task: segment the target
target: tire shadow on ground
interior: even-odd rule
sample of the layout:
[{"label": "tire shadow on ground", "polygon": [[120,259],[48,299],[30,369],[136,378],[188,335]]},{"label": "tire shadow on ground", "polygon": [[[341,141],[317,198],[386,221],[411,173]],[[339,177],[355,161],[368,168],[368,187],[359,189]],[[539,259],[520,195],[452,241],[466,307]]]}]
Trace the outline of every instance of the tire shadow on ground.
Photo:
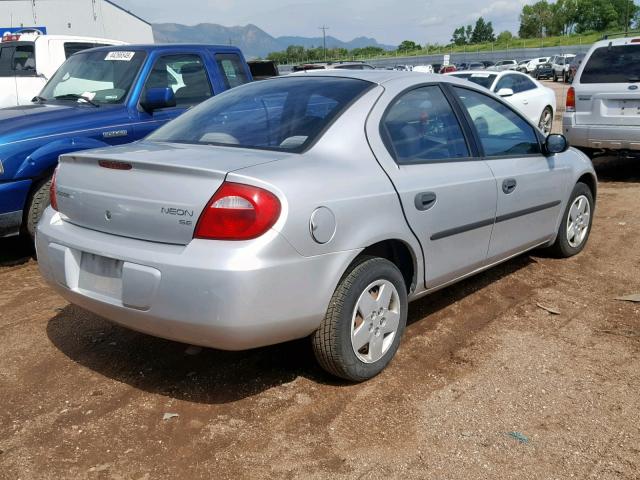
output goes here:
[{"label": "tire shadow on ground", "polygon": [[[47,334],[52,343],[71,360],[106,377],[145,391],[187,401],[208,404],[220,404],[232,402],[256,395],[269,389],[302,377],[321,384],[337,386],[346,386],[351,384],[333,378],[317,367],[308,338],[278,345],[240,352],[230,352],[204,348],[195,355],[188,354],[188,345],[143,334],[122,327],[73,305],[68,305],[48,321]],[[408,324],[413,324],[432,315],[462,299],[533,263],[529,256],[524,255],[412,303],[409,311]],[[472,336],[491,322],[495,316],[486,314],[486,319],[471,326],[465,321],[456,322],[437,357],[424,360],[428,364],[437,364],[447,359],[470,340]],[[425,328],[427,332],[437,327],[438,320],[430,322]]]},{"label": "tire shadow on ground", "polygon": [[27,238],[20,236],[13,236],[15,237],[1,238],[0,241],[0,267],[9,267],[23,264],[34,258],[35,260],[35,251],[32,242]]}]

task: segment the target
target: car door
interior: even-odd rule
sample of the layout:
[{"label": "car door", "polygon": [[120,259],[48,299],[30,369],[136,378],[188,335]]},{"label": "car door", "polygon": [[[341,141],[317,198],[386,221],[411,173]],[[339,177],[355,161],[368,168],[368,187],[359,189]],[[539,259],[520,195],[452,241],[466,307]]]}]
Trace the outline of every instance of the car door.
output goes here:
[{"label": "car door", "polygon": [[367,134],[372,150],[396,188],[408,223],[419,240],[424,252],[426,288],[431,288],[444,284],[479,268],[485,264],[496,209],[497,189],[494,177],[486,162],[477,157],[475,144],[469,139],[469,126],[460,121],[459,112],[455,112],[444,89],[439,84],[430,84],[403,91],[386,91],[383,98],[390,99],[378,102],[367,121]]},{"label": "car door", "polygon": [[546,242],[554,237],[570,174],[568,167],[556,165],[555,156],[543,156],[540,139],[535,128],[513,109],[497,99],[478,91],[462,87],[453,87],[474,128],[475,134],[485,160],[496,178],[498,196],[496,218],[489,249],[488,262],[494,262]]},{"label": "car door", "polygon": [[146,92],[152,88],[169,88],[173,90],[176,101],[176,106],[148,112],[140,109],[140,122],[136,127],[136,137],[140,139],[181,114],[191,107],[211,97],[213,93],[206,67],[201,56],[197,54],[168,54],[157,58],[152,69],[146,79],[141,95],[141,100],[145,98]]}]

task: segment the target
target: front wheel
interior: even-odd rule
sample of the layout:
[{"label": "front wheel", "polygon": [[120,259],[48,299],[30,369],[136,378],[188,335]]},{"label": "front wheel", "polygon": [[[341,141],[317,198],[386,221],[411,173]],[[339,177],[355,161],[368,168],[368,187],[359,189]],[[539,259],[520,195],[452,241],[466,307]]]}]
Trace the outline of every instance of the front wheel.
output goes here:
[{"label": "front wheel", "polygon": [[383,370],[395,355],[405,328],[407,315],[407,292],[403,276],[397,267],[386,259],[374,257],[365,257],[351,266],[340,282],[334,293],[325,316],[319,328],[312,336],[312,344],[316,358],[323,369],[336,376],[352,381],[358,382],[372,378]]},{"label": "front wheel", "polygon": [[555,243],[551,246],[551,250],[557,257],[566,258],[576,255],[584,249],[590,233],[593,219],[594,205],[593,195],[590,189],[586,184],[580,182],[575,185],[572,193],[562,218]]},{"label": "front wheel", "polygon": [[543,111],[540,118],[538,128],[543,132],[546,137],[551,133],[553,124],[553,112],[551,107],[547,106]]},{"label": "front wheel", "polygon": [[556,72],[554,71],[552,76],[553,82],[557,82],[558,80],[558,78]]}]

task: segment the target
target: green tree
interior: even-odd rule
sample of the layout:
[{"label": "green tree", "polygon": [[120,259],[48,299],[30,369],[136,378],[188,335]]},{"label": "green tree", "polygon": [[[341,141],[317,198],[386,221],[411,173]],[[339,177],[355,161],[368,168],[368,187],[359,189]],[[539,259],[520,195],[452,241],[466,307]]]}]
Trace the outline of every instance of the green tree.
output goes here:
[{"label": "green tree", "polygon": [[484,18],[480,17],[476,22],[475,26],[472,33],[470,43],[475,44],[482,43],[491,42],[495,41],[495,36],[492,24],[492,22],[485,22]]},{"label": "green tree", "polygon": [[421,49],[420,45],[410,40],[404,40],[398,47],[398,51],[413,51]]},{"label": "green tree", "polygon": [[546,0],[542,0],[532,5],[525,5],[520,16],[520,23],[519,36],[522,38],[532,38],[544,36],[549,31],[553,15],[550,4]]},{"label": "green tree", "polygon": [[497,36],[496,41],[496,42],[502,44],[509,43],[513,38],[513,34],[509,31],[503,31]]},{"label": "green tree", "polygon": [[465,27],[461,25],[461,27],[455,29],[452,36],[451,40],[451,44],[452,43],[456,45],[463,45],[467,43],[467,39]]}]

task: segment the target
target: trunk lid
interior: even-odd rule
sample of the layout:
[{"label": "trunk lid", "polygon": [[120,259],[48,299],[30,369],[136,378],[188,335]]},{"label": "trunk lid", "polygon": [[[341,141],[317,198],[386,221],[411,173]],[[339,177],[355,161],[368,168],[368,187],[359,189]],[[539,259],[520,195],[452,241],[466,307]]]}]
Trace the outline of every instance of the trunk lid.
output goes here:
[{"label": "trunk lid", "polygon": [[58,209],[66,221],[87,228],[111,234],[157,242],[185,245],[191,241],[196,224],[202,211],[224,180],[228,172],[284,158],[287,153],[226,147],[142,142],[119,147],[62,155],[56,179]]},{"label": "trunk lid", "polygon": [[592,84],[576,86],[576,111],[575,120],[577,125],[636,126],[640,126],[640,90],[636,84],[628,83],[612,83],[610,84]]}]

